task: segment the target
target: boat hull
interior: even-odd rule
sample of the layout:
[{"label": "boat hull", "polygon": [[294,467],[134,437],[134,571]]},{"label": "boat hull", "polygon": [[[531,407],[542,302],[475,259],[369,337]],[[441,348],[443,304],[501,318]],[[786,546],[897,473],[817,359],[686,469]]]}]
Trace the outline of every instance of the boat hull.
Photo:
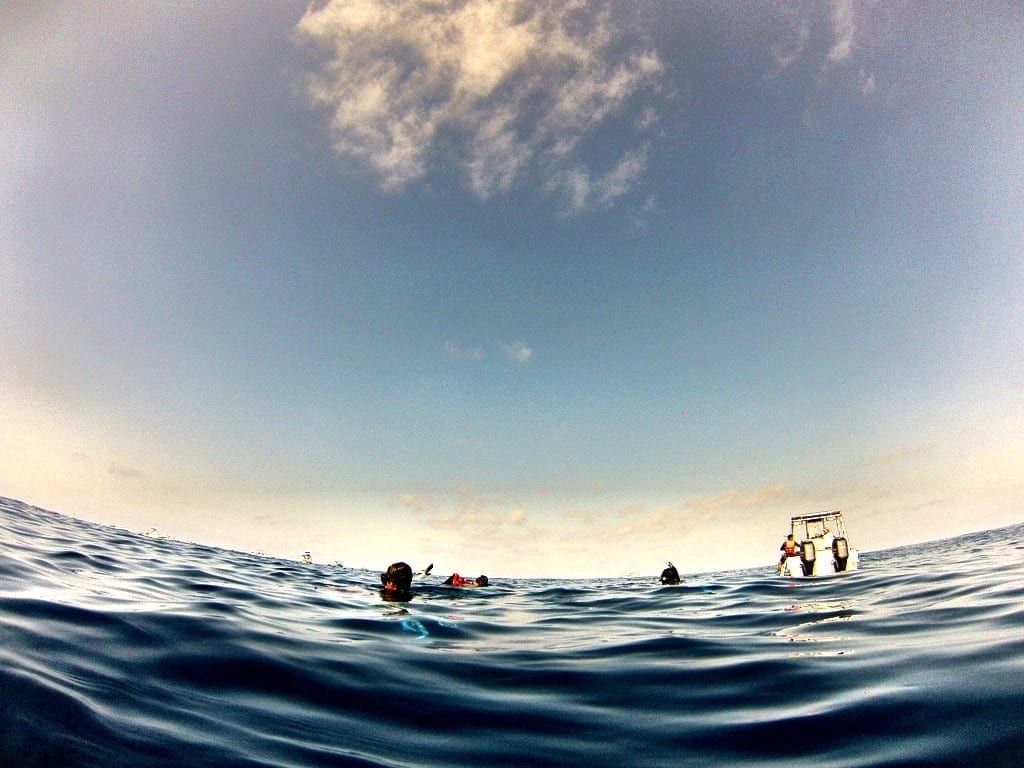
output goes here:
[{"label": "boat hull", "polygon": [[859,551],[851,547],[845,563],[837,562],[830,548],[820,550],[816,548],[815,557],[806,564],[801,554],[785,558],[779,569],[780,575],[789,578],[811,578],[833,576],[851,572],[859,569]]}]

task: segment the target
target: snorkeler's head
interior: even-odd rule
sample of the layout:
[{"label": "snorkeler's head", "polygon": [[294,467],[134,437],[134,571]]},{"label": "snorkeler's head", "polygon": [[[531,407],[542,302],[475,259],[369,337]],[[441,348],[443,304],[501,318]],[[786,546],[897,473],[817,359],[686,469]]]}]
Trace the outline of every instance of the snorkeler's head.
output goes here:
[{"label": "snorkeler's head", "polygon": [[489,582],[487,575],[481,575],[476,578],[475,582],[477,586],[488,586]]},{"label": "snorkeler's head", "polygon": [[390,565],[385,573],[381,573],[381,582],[385,591],[406,593],[410,591],[413,573],[411,568],[406,562],[397,562]]},{"label": "snorkeler's head", "polygon": [[668,566],[661,572],[660,580],[663,585],[675,585],[680,583],[680,578],[677,570],[672,563],[668,563]]}]

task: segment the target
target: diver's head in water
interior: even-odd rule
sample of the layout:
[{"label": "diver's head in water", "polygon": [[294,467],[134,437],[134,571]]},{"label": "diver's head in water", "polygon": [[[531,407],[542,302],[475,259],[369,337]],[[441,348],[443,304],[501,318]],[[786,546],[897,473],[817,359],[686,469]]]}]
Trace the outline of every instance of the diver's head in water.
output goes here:
[{"label": "diver's head in water", "polygon": [[661,584],[666,585],[676,585],[680,583],[680,578],[677,570],[673,564],[669,562],[667,567],[662,572],[660,578]]},{"label": "diver's head in water", "polygon": [[397,562],[390,565],[386,572],[381,574],[382,594],[387,600],[408,600],[411,596],[411,585],[413,573],[411,568],[406,562]]}]

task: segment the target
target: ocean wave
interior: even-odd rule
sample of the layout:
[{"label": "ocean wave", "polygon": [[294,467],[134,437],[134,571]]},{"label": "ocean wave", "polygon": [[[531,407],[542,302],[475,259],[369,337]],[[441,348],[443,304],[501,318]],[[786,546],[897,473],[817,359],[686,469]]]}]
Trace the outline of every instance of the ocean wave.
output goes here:
[{"label": "ocean wave", "polygon": [[1015,766],[1024,764],[1024,730],[1019,713],[1024,688],[1023,525],[863,556],[861,571],[836,579],[796,582],[776,578],[771,568],[685,577],[679,587],[661,587],[653,577],[570,581],[497,579],[489,589],[459,590],[422,578],[410,603],[384,602],[375,573],[338,567],[312,566],[137,534],[79,521],[11,500],[0,500],[0,765],[135,766],[619,766],[714,765],[747,766]]}]

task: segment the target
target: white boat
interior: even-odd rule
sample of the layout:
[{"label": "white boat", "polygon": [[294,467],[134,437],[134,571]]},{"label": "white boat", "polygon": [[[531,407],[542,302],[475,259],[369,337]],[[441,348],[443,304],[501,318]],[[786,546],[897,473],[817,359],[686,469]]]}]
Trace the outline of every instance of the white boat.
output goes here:
[{"label": "white boat", "polygon": [[791,522],[791,533],[796,544],[794,554],[787,554],[784,549],[778,568],[779,575],[794,578],[804,578],[829,576],[857,570],[859,566],[859,551],[850,545],[841,510],[793,516]]}]

